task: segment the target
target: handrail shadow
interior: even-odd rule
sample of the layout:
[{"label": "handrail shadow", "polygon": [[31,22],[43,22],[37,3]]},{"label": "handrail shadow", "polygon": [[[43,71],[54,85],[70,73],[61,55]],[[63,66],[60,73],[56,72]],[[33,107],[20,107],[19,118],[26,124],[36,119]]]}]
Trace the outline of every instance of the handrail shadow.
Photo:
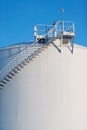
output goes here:
[{"label": "handrail shadow", "polygon": [[67,47],[69,51],[73,54],[73,52],[74,46],[72,44],[71,49],[69,46]]},{"label": "handrail shadow", "polygon": [[54,43],[53,41],[52,44],[55,48],[56,48],[59,53],[61,53],[61,49],[55,44]]}]

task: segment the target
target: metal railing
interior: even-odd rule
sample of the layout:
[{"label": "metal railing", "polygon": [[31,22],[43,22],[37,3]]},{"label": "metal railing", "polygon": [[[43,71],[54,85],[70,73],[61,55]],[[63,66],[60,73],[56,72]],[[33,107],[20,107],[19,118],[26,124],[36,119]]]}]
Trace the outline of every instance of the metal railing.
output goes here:
[{"label": "metal railing", "polygon": [[15,57],[0,71],[0,80],[3,80],[6,76],[7,75],[16,67],[21,63],[27,58],[31,56],[33,56],[31,55],[37,52],[35,51],[41,50],[39,49],[43,48],[44,45],[41,45],[33,44],[29,46]]},{"label": "metal railing", "polygon": [[[4,79],[11,71],[21,63],[27,58],[32,56],[34,54],[39,50],[45,46],[47,44],[36,44],[36,42],[33,42],[32,44],[27,47],[22,51],[8,63],[0,72],[0,81]],[[51,38],[50,36],[52,42],[54,39],[54,33],[56,28],[57,30],[57,34],[60,35],[61,35],[61,30],[60,25],[61,27],[61,21],[58,21],[55,25],[54,27],[53,25],[51,26],[52,25],[48,26],[52,28],[47,32],[44,33],[46,34],[42,35],[47,38],[49,35],[50,34],[51,34]],[[72,28],[74,27],[73,25]],[[73,28],[72,30],[74,30]]]},{"label": "metal railing", "polygon": [[35,36],[39,37],[37,36],[42,35],[43,36],[44,34],[48,34],[44,36],[47,36],[48,38],[54,36],[52,37],[59,36],[62,34],[60,33],[67,32],[71,32],[75,33],[75,31],[74,22],[72,21],[59,21],[56,23],[55,21],[55,24],[51,25],[45,24],[47,25],[41,24],[37,24],[35,27]]},{"label": "metal railing", "polygon": [[[36,42],[33,42],[32,44],[27,47],[22,51],[8,63],[0,72],[0,81],[4,79],[11,71],[21,63],[27,58],[31,56],[39,50],[45,46],[47,45],[45,44],[36,44]],[[49,31],[52,32],[53,32],[54,28],[53,28]],[[46,37],[47,33],[43,35],[45,36],[43,37]]]}]

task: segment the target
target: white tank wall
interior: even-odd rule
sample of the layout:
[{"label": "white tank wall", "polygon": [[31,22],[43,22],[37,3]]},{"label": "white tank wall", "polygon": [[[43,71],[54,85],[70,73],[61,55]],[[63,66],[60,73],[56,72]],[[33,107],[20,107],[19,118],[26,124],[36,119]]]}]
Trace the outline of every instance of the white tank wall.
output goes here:
[{"label": "white tank wall", "polygon": [[0,106],[1,110],[1,114],[0,119],[1,117],[0,124],[1,128],[0,130],[18,130],[17,126],[18,122],[18,89],[17,82],[16,80],[12,80],[12,81],[8,83],[8,84],[4,89],[0,91],[1,105],[0,103],[1,107]]},{"label": "white tank wall", "polygon": [[1,130],[55,130],[71,130],[69,129],[76,130],[87,130],[87,77],[87,68],[86,70],[87,64],[86,58],[87,56],[87,50],[81,49],[78,48],[74,49],[74,54],[72,55],[68,49],[64,47],[61,53],[58,52],[56,48],[52,45],[42,53],[35,59],[24,68],[21,72],[3,88],[0,93],[1,103],[1,117],[0,124]]}]

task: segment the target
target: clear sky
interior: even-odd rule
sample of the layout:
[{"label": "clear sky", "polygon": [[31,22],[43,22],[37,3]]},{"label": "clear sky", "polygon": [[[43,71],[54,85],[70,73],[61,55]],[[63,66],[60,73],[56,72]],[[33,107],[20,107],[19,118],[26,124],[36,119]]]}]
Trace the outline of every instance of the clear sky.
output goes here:
[{"label": "clear sky", "polygon": [[51,24],[55,21],[60,20],[61,16],[60,9],[63,8],[64,8],[64,20],[71,20],[75,22],[76,33],[75,42],[75,43],[87,46],[87,36],[86,38],[87,32],[87,0],[0,0],[0,47],[1,47],[17,43],[28,41],[30,41],[34,39],[33,36],[33,29],[34,25],[39,23],[46,24]]}]

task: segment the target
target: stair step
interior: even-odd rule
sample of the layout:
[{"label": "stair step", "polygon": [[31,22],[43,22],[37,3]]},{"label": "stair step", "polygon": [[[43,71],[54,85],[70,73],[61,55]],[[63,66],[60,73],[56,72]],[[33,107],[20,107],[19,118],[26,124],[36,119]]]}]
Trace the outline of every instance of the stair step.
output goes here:
[{"label": "stair step", "polygon": [[27,65],[26,61],[22,61],[23,66],[24,65]]},{"label": "stair step", "polygon": [[16,71],[21,71],[21,69],[19,65],[16,67],[14,68],[18,70]]},{"label": "stair step", "polygon": [[9,73],[12,74],[10,75],[15,76],[15,73],[13,71]]},{"label": "stair step", "polygon": [[1,83],[0,82],[0,86],[3,87],[5,85]]},{"label": "stair step", "polygon": [[4,80],[2,80],[1,83],[6,84],[8,83]]},{"label": "stair step", "polygon": [[42,51],[44,51],[44,48],[47,48],[44,46],[44,47],[39,49]]},{"label": "stair step", "polygon": [[36,56],[32,56],[32,58],[36,58]]},{"label": "stair step", "polygon": [[31,58],[36,58],[35,54],[30,55],[33,57]]},{"label": "stair step", "polygon": [[38,56],[40,54],[37,52],[36,51],[35,56]]},{"label": "stair step", "polygon": [[27,58],[25,59],[26,63],[30,63],[29,58]]},{"label": "stair step", "polygon": [[19,64],[20,68],[24,68],[23,64],[21,63]]},{"label": "stair step", "polygon": [[16,68],[12,70],[14,73],[18,73],[18,70]]},{"label": "stair step", "polygon": [[30,61],[33,61],[33,59],[31,55],[29,58]]},{"label": "stair step", "polygon": [[38,50],[38,53],[42,53],[42,51],[40,50]]},{"label": "stair step", "polygon": [[30,61],[33,61],[32,57],[31,59],[30,57]]},{"label": "stair step", "polygon": [[7,76],[10,80],[12,77],[12,75],[8,74]]},{"label": "stair step", "polygon": [[11,80],[7,77],[5,77],[4,80],[9,81]]},{"label": "stair step", "polygon": [[44,48],[48,48],[48,46],[44,46]]}]

